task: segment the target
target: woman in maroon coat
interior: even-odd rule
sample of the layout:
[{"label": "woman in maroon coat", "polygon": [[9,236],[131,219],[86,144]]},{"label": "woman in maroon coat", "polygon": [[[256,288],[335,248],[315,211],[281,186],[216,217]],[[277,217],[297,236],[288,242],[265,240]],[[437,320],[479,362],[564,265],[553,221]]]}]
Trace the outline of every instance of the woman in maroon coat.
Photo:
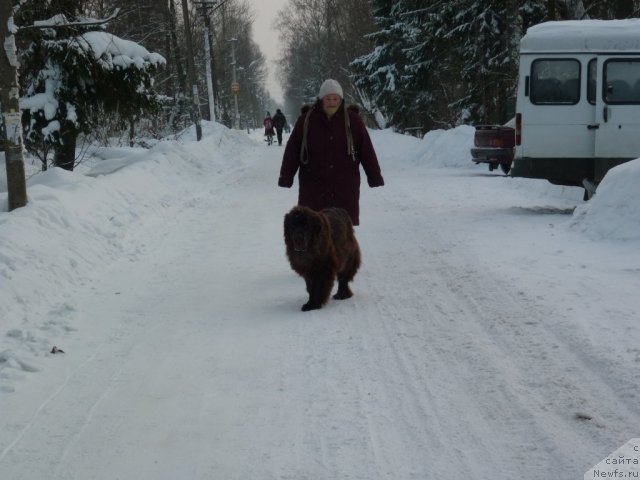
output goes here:
[{"label": "woman in maroon coat", "polygon": [[282,163],[278,185],[287,188],[292,187],[294,178],[299,169],[299,191],[298,204],[317,211],[330,207],[341,207],[348,212],[354,225],[359,225],[360,165],[362,165],[370,187],[383,186],[384,182],[376,154],[365,126],[357,111],[351,108],[345,109],[342,89],[336,80],[329,79],[322,84],[316,104],[299,117],[287,143]]}]

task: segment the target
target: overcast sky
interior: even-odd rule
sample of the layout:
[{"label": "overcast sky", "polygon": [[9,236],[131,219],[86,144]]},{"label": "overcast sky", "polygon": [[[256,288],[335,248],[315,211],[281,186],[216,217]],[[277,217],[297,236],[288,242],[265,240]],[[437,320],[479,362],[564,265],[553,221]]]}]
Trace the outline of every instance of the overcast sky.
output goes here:
[{"label": "overcast sky", "polygon": [[267,60],[267,66],[269,70],[269,75],[267,83],[267,87],[273,98],[278,101],[282,101],[282,90],[275,76],[276,66],[276,61],[279,55],[279,41],[277,32],[272,29],[272,25],[280,9],[286,5],[288,0],[252,0],[253,7],[256,13],[256,17],[253,29],[254,40],[260,47]]}]

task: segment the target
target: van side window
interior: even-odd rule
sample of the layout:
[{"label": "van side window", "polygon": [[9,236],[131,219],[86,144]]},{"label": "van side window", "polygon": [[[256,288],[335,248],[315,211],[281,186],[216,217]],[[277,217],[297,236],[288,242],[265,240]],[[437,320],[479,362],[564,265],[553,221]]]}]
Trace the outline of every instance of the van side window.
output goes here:
[{"label": "van side window", "polygon": [[587,98],[589,103],[594,104],[596,103],[597,77],[597,59],[593,59],[588,62],[587,79]]},{"label": "van side window", "polygon": [[603,72],[604,77],[603,88],[603,97],[605,101],[610,104],[640,104],[640,60],[626,59],[609,59],[604,63]]},{"label": "van side window", "polygon": [[580,96],[580,64],[578,60],[574,59],[538,59],[533,62],[531,67],[530,94],[530,99],[533,104],[540,105],[569,105],[578,103]]}]

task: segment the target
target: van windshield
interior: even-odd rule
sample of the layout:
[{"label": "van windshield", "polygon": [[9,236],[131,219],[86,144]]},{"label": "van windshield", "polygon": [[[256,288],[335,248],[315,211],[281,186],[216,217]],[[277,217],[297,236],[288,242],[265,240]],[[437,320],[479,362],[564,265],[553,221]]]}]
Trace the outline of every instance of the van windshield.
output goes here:
[{"label": "van windshield", "polygon": [[565,105],[578,103],[580,96],[580,64],[578,60],[574,59],[538,59],[533,62],[531,67],[530,94],[530,99],[533,104],[540,105]]}]

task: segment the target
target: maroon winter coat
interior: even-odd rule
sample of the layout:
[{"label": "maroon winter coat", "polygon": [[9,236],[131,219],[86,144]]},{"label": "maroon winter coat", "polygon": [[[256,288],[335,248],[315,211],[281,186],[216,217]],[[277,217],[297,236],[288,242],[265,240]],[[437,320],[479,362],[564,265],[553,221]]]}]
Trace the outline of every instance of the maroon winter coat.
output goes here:
[{"label": "maroon winter coat", "polygon": [[299,191],[298,204],[317,211],[330,207],[342,207],[348,212],[354,225],[359,225],[360,165],[362,165],[370,187],[383,186],[384,182],[375,151],[365,126],[357,110],[351,107],[347,108],[357,160],[353,160],[348,153],[344,101],[336,113],[329,120],[322,110],[321,102],[317,101],[309,118],[307,138],[308,163],[300,163],[300,157],[306,112],[302,114],[298,119],[287,143],[282,163],[278,186],[290,188],[293,184],[294,177],[299,169]]}]

